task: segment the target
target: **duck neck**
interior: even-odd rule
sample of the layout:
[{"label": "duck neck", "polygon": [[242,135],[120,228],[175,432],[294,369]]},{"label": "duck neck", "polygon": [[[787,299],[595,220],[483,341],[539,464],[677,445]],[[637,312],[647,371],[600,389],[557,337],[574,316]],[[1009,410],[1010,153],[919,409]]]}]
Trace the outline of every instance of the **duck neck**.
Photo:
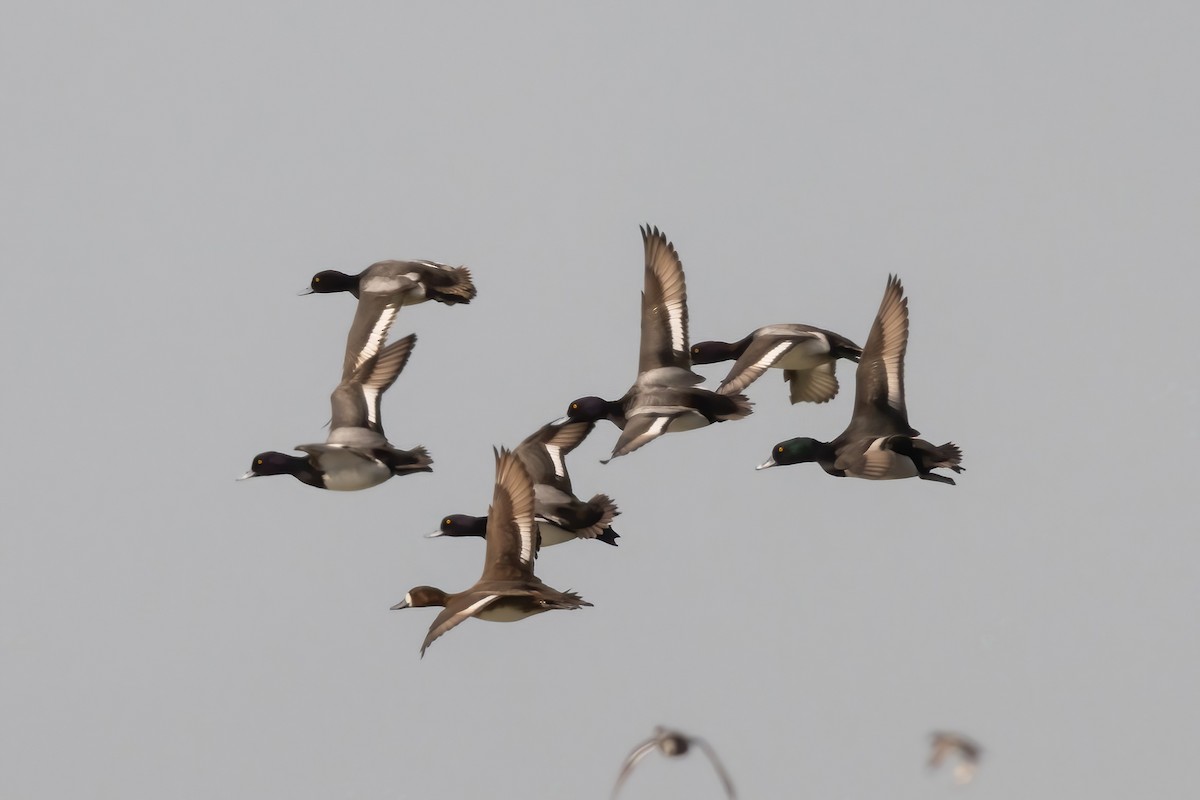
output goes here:
[{"label": "duck neck", "polygon": [[741,357],[750,345],[753,340],[753,335],[751,334],[736,342],[730,343],[720,343],[723,347],[725,360],[735,360]]},{"label": "duck neck", "polygon": [[605,405],[607,412],[607,419],[623,430],[627,421],[626,414],[626,408],[627,402],[632,393],[628,393],[619,400],[605,401]]},{"label": "duck neck", "polygon": [[840,477],[845,477],[845,471],[835,468],[835,464],[837,456],[837,449],[830,443],[817,440],[813,440],[812,449],[813,460],[817,462],[828,474]]},{"label": "duck neck", "polygon": [[322,475],[315,469],[310,459],[306,456],[289,456],[288,472],[305,484],[319,488],[326,488]]},{"label": "duck neck", "polygon": [[322,291],[327,293],[342,292],[349,292],[357,299],[359,295],[359,284],[362,272],[356,275],[349,275],[333,269],[322,273]]}]

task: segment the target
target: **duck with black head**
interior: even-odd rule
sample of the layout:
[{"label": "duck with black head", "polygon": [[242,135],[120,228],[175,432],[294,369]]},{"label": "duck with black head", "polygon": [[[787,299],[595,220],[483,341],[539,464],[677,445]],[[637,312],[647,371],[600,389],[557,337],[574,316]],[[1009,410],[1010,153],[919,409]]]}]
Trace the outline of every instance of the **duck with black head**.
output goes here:
[{"label": "duck with black head", "polygon": [[327,442],[299,445],[295,449],[304,452],[305,456],[295,456],[273,451],[261,452],[252,459],[251,468],[239,480],[263,476],[289,474],[310,486],[337,491],[357,491],[375,486],[394,476],[432,471],[432,460],[424,447],[418,446],[410,450],[397,449],[390,444],[383,430],[380,409],[382,395],[394,382],[406,364],[416,341],[416,334],[411,334],[388,346],[358,367],[348,379],[340,382],[331,395],[332,417]]},{"label": "duck with black head", "polygon": [[656,228],[645,226],[642,230],[644,249],[644,287],[641,300],[641,330],[639,368],[636,381],[622,397],[616,400],[606,400],[597,396],[581,397],[570,403],[563,421],[584,422],[611,421],[621,429],[622,433],[607,461],[634,451],[666,433],[691,430],[719,422],[744,418],[752,412],[752,403],[742,394],[721,394],[695,386],[704,380],[693,371],[688,340],[688,315],[685,280],[682,263],[672,243]]}]

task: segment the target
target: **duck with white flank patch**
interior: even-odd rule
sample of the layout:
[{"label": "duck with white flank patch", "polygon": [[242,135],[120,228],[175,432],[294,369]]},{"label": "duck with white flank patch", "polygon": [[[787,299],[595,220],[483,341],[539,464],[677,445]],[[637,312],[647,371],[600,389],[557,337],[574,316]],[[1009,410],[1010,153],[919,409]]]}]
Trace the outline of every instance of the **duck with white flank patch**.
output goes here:
[{"label": "duck with white flank patch", "polygon": [[859,362],[854,410],[850,423],[842,434],[829,443],[806,437],[794,438],[774,445],[771,457],[757,469],[815,461],[829,474],[839,477],[853,477],[878,480],[914,477],[954,485],[953,478],[931,472],[938,467],[962,473],[960,448],[952,443],[936,446],[917,437],[919,432],[909,426],[904,395],[903,372],[909,325],[907,302],[899,278],[893,275],[889,277],[885,293]]},{"label": "duck with white flank patch", "polygon": [[693,747],[697,747],[706,755],[721,781],[728,799],[736,800],[736,793],[730,778],[713,749],[705,740],[659,726],[652,736],[640,743],[632,750],[623,763],[612,793],[613,800],[617,797],[622,785],[635,766],[648,754],[656,749],[665,756],[676,757],[684,755]]},{"label": "duck with white flank patch", "polygon": [[450,305],[469,303],[477,294],[468,268],[449,266],[430,261],[401,261],[389,260],[377,262],[356,275],[350,275],[334,270],[321,271],[312,278],[309,289],[301,294],[349,292],[358,299],[357,309],[348,334],[342,380],[347,380],[359,366],[376,353],[384,344],[389,329],[401,307],[431,300]]},{"label": "duck with white flank patch", "polygon": [[[540,546],[549,546],[576,539],[592,539],[616,546],[618,534],[610,528],[613,518],[620,513],[608,495],[598,494],[585,503],[574,495],[565,463],[565,456],[581,443],[594,427],[594,423],[548,423],[525,439],[513,452],[525,465],[534,483],[535,517],[540,533]],[[453,514],[444,518],[439,529],[428,536],[486,536],[487,517]]]},{"label": "duck with white flank patch", "polygon": [[592,422],[607,418],[623,430],[608,460],[627,454],[668,432],[685,431],[724,421],[746,417],[752,412],[752,403],[742,394],[723,395],[695,386],[705,380],[691,370],[691,354],[688,342],[688,316],[684,275],[682,264],[673,246],[658,229],[642,227],[645,256],[644,285],[641,302],[641,344],[638,376],[633,386],[618,400],[608,401],[595,396],[579,398],[570,404],[564,420]]},{"label": "duck with white flank patch", "polygon": [[481,577],[473,586],[463,592],[451,593],[429,586],[414,587],[392,610],[415,607],[440,606],[444,609],[433,621],[421,647],[421,656],[434,640],[470,617],[499,622],[515,621],[550,610],[563,609],[571,610],[593,605],[572,592],[561,592],[546,585],[534,575],[533,564],[537,546],[538,526],[534,518],[534,485],[529,473],[519,457],[505,448],[496,453],[496,476],[493,498],[487,517],[485,563]]},{"label": "duck with white flank patch", "polygon": [[855,343],[838,334],[823,329],[801,324],[778,324],[759,328],[737,342],[707,341],[692,345],[692,364],[705,364],[736,360],[717,390],[718,395],[741,392],[770,368],[782,369],[785,382],[789,382],[791,403],[805,402],[824,403],[836,396],[839,386],[835,373],[836,362],[840,357],[857,362],[863,351]]},{"label": "duck with white flank patch", "polygon": [[261,453],[254,457],[250,470],[239,479],[271,475],[290,474],[308,485],[329,490],[352,491],[373,487],[396,475],[431,471],[432,460],[424,447],[419,446],[407,451],[394,448],[387,440],[381,424],[380,403],[382,395],[394,382],[406,364],[416,340],[414,333],[388,346],[368,359],[336,387],[331,396],[332,416],[329,434],[325,443],[299,445],[295,447],[307,456],[294,456],[272,451]]}]

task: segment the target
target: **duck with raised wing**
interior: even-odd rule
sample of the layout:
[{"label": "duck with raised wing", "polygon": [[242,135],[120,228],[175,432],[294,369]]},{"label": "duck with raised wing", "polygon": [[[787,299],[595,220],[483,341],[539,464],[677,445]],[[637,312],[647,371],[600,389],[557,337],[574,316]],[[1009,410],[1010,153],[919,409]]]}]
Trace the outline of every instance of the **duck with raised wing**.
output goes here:
[{"label": "duck with raised wing", "polygon": [[644,286],[641,302],[641,336],[639,370],[635,383],[620,399],[610,401],[594,396],[579,398],[570,404],[564,421],[595,422],[606,418],[623,430],[608,460],[630,453],[666,433],[689,430],[724,421],[746,417],[752,412],[752,403],[742,394],[723,395],[695,386],[704,380],[691,370],[691,353],[688,341],[688,315],[683,267],[675,248],[658,229],[646,226],[641,229],[645,253]]},{"label": "duck with raised wing", "polygon": [[907,300],[898,276],[889,276],[884,296],[870,332],[857,369],[855,405],[851,420],[844,432],[830,443],[806,437],[799,437],[775,444],[770,458],[757,469],[815,461],[829,474],[839,477],[853,477],[876,480],[914,477],[954,485],[951,477],[931,472],[940,467],[962,473],[960,448],[952,442],[937,446],[918,438],[919,432],[909,426],[905,402],[903,374],[909,327]]},{"label": "duck with raised wing", "polygon": [[348,379],[340,382],[331,395],[332,417],[327,442],[295,446],[306,456],[295,456],[273,451],[260,453],[252,459],[251,469],[238,480],[269,475],[290,474],[306,484],[319,488],[343,491],[353,491],[373,487],[396,475],[431,471],[432,460],[424,447],[402,450],[393,447],[386,438],[381,422],[380,403],[382,395],[394,382],[406,364],[416,340],[414,333],[388,346],[359,366]]},{"label": "duck with raised wing", "polygon": [[[512,451],[525,465],[534,483],[535,517],[540,533],[540,545],[545,547],[576,539],[592,539],[616,546],[619,535],[611,528],[612,519],[620,513],[611,498],[603,494],[596,494],[586,503],[574,495],[565,462],[565,456],[581,443],[593,428],[595,423],[547,423],[527,438]],[[438,530],[428,536],[486,536],[487,517],[458,514],[445,516]]]},{"label": "duck with raised wing", "polygon": [[623,763],[613,789],[611,797],[615,800],[624,782],[637,764],[648,754],[656,749],[665,756],[674,757],[685,755],[693,747],[698,747],[708,758],[722,783],[728,800],[736,800],[736,794],[732,781],[720,761],[714,749],[703,739],[658,726],[652,736],[637,745],[629,754]]},{"label": "duck with raised wing", "polygon": [[350,275],[334,270],[327,270],[316,274],[303,294],[349,292],[359,301],[348,335],[342,380],[347,380],[359,366],[374,355],[385,343],[388,331],[401,307],[431,300],[450,305],[469,303],[477,294],[469,268],[449,266],[430,261],[404,261],[388,260],[375,263],[356,275]]},{"label": "duck with raised wing", "polygon": [[805,402],[824,403],[836,396],[839,386],[835,373],[836,360],[842,358],[857,362],[863,351],[855,343],[834,332],[802,324],[778,324],[759,328],[737,342],[707,341],[692,345],[692,364],[707,364],[731,360],[735,362],[717,390],[717,394],[730,394],[743,391],[769,368],[782,369],[785,382],[789,382],[791,403]]},{"label": "duck with raised wing", "polygon": [[515,621],[547,611],[561,609],[571,610],[593,605],[571,591],[561,592],[548,586],[534,575],[533,564],[537,549],[539,532],[534,516],[534,486],[528,471],[520,458],[506,449],[496,452],[496,477],[492,503],[488,510],[484,569],[480,578],[473,586],[463,592],[451,593],[429,586],[414,587],[392,610],[416,607],[439,606],[444,608],[433,621],[421,647],[421,656],[433,641],[470,617],[499,622]]}]

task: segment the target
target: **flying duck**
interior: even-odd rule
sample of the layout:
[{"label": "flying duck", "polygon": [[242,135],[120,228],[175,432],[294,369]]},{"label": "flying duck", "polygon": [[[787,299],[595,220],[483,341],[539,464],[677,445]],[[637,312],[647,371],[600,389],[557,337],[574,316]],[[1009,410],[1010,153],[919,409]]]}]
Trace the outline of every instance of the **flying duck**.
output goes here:
[{"label": "flying duck", "polygon": [[622,785],[637,763],[653,750],[658,749],[664,756],[675,757],[684,755],[694,746],[700,748],[708,758],[722,783],[729,800],[736,800],[736,793],[731,780],[712,747],[703,739],[686,735],[681,732],[658,726],[652,736],[637,745],[628,755],[622,765],[611,796],[615,800]]},{"label": "flying duck", "polygon": [[311,280],[309,289],[301,294],[349,292],[359,301],[348,335],[342,380],[347,380],[353,372],[382,347],[389,329],[401,307],[431,300],[450,305],[469,303],[477,294],[468,268],[449,266],[430,261],[404,261],[388,260],[375,263],[356,275],[350,275],[334,270],[317,273]]},{"label": "flying duck", "polygon": [[[574,495],[564,458],[587,437],[595,423],[547,423],[527,438],[512,451],[522,461],[534,483],[535,517],[540,533],[540,545],[545,547],[576,539],[594,539],[615,546],[618,534],[610,528],[613,518],[620,513],[608,495],[598,494],[585,503]],[[438,530],[428,536],[486,536],[487,518],[455,513],[444,518]]]},{"label": "flying duck", "polygon": [[961,785],[968,783],[974,778],[982,753],[982,748],[974,741],[961,734],[936,730],[930,735],[931,747],[928,766],[931,770],[939,767],[948,756],[956,756],[958,761],[953,771],[955,782]]},{"label": "flying duck", "polygon": [[593,605],[571,591],[561,592],[546,585],[534,575],[533,564],[537,548],[538,526],[534,519],[534,489],[532,480],[520,458],[506,449],[496,452],[496,478],[493,498],[488,514],[485,559],[482,575],[473,586],[461,592],[451,593],[429,586],[414,587],[392,610],[416,607],[439,606],[444,608],[433,621],[421,647],[421,656],[434,640],[470,617],[499,622],[515,621],[550,610],[561,609],[571,610]]},{"label": "flying duck", "polygon": [[858,362],[862,350],[854,342],[830,331],[802,324],[778,324],[759,328],[737,342],[707,341],[692,345],[692,364],[704,364],[735,360],[734,364],[716,391],[720,394],[730,394],[743,391],[769,368],[782,369],[784,380],[790,384],[790,399],[793,404],[800,402],[824,403],[836,396],[839,386],[835,373],[835,364],[839,357]]},{"label": "flying duck", "polygon": [[432,471],[432,460],[424,447],[419,446],[407,451],[394,448],[387,440],[381,424],[380,403],[382,395],[394,382],[406,364],[416,340],[416,334],[411,334],[386,347],[359,366],[348,379],[340,382],[331,395],[332,418],[326,443],[297,445],[295,449],[304,452],[306,456],[295,456],[272,451],[260,453],[252,459],[251,469],[238,480],[269,475],[290,474],[306,484],[319,488],[343,491],[361,490],[380,484],[395,475]]},{"label": "flying duck", "polygon": [[882,301],[857,367],[855,404],[850,424],[836,439],[827,443],[803,436],[775,444],[770,458],[757,469],[815,461],[828,473],[835,476],[871,479],[896,479],[914,477],[954,485],[951,477],[931,472],[940,467],[962,473],[960,448],[952,442],[937,446],[916,437],[920,434],[909,425],[904,396],[903,370],[909,327],[907,302],[899,278],[894,275],[889,278]]},{"label": "flying duck", "polygon": [[752,412],[752,403],[742,394],[720,394],[695,386],[704,379],[691,370],[691,353],[688,341],[688,315],[683,267],[675,248],[658,229],[645,226],[641,228],[645,255],[644,288],[642,295],[641,344],[638,375],[634,384],[620,399],[609,401],[593,396],[579,398],[570,404],[564,420],[592,422],[607,418],[623,430],[608,460],[633,452],[664,433],[689,430],[728,420],[746,417]]}]

